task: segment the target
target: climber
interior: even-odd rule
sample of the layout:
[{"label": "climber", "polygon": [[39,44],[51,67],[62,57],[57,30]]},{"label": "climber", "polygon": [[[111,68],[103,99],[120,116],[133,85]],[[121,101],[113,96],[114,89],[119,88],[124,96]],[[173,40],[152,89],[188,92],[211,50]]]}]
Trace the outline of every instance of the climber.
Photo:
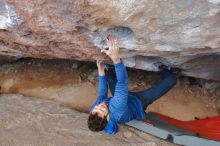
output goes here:
[{"label": "climber", "polygon": [[[100,51],[103,52],[110,57],[114,64],[115,73],[108,68],[105,74],[105,67],[102,61],[97,60],[97,64],[99,77],[98,92],[98,96],[96,100],[90,108],[90,113],[88,119],[88,126],[90,130],[96,132],[104,130],[108,134],[112,135],[118,132],[118,124],[122,124],[134,119],[146,119],[147,115],[145,112],[145,108],[167,92],[176,84],[176,76],[167,69],[162,69],[162,80],[158,83],[154,85],[150,88],[140,92],[128,92],[128,77],[126,69],[121,59],[120,60],[119,52],[118,41],[116,37],[110,34],[107,40],[109,48],[108,50],[104,50]],[[108,97],[108,85],[113,97]]]}]

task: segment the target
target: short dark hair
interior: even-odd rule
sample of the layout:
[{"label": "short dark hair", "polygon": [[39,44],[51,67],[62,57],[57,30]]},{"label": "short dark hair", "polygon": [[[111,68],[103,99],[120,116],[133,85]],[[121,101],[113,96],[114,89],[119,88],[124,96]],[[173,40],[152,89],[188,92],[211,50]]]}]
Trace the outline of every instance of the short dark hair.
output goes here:
[{"label": "short dark hair", "polygon": [[88,122],[88,127],[91,131],[96,132],[98,132],[104,130],[104,129],[106,126],[107,122],[107,118],[106,116],[103,118],[99,116],[98,115],[97,113],[93,114],[92,113],[89,115]]}]

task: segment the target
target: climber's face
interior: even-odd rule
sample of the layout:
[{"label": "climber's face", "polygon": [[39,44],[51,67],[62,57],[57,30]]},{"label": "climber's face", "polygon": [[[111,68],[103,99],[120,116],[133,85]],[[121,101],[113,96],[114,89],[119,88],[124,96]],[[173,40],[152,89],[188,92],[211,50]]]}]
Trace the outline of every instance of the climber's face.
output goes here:
[{"label": "climber's face", "polygon": [[103,117],[101,118],[107,117],[107,120],[109,120],[109,115],[108,117],[109,113],[108,108],[106,104],[106,103],[103,102],[95,106],[92,112],[92,114],[96,114],[97,113],[99,117]]}]

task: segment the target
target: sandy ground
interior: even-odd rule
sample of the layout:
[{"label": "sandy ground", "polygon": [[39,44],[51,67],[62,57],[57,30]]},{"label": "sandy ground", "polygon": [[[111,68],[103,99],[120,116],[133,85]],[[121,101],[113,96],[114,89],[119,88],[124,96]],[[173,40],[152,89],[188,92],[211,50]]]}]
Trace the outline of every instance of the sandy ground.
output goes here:
[{"label": "sandy ground", "polygon": [[29,97],[25,97],[21,95],[9,94],[4,94],[0,96],[0,145],[3,146],[104,146],[113,146],[111,145],[120,146],[170,146],[174,145],[149,135],[133,129],[129,127],[121,126],[120,131],[117,135],[113,136],[107,136],[102,132],[98,133],[94,133],[88,130],[87,125],[87,113],[81,113],[70,108],[63,106],[56,102],[49,100]]},{"label": "sandy ground", "polygon": [[[148,146],[155,145],[172,145],[158,139],[128,127],[122,126],[120,132],[115,137],[108,137],[101,133],[95,134],[89,131],[86,124],[88,114],[80,112],[88,112],[88,109],[96,98],[97,94],[97,71],[94,67],[94,64],[89,64],[67,61],[60,61],[25,60],[1,65],[0,70],[0,83],[2,96],[0,97],[1,119],[1,128],[0,132],[1,136],[0,145],[13,145],[15,144],[24,145],[103,145],[103,140],[106,145],[144,145]],[[209,86],[211,90],[207,90],[203,85],[193,82],[187,78],[181,78],[173,89],[154,103],[148,107],[147,111],[152,111],[161,113],[180,120],[192,120],[196,117],[201,118],[219,116],[219,101],[220,94],[219,90],[216,86],[211,88],[211,83],[204,83],[204,85]],[[128,69],[129,77],[129,89],[133,91],[138,91],[149,87],[160,79],[158,74],[141,71]],[[28,97],[24,97],[17,94],[21,94]],[[7,94],[4,93],[15,93],[16,94]],[[50,101],[47,99],[53,99]]]}]

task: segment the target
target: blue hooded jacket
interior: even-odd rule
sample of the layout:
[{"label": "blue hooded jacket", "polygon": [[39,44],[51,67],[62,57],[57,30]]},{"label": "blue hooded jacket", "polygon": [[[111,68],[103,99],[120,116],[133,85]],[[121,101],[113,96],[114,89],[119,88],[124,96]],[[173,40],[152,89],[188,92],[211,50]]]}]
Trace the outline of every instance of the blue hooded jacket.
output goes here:
[{"label": "blue hooded jacket", "polygon": [[99,76],[98,95],[97,99],[96,100],[92,105],[90,108],[90,113],[91,113],[94,107],[100,103],[104,102],[107,103],[109,112],[109,120],[104,130],[106,133],[111,135],[117,133],[119,128],[118,129],[118,124],[122,124],[134,119],[146,119],[146,115],[141,101],[138,97],[128,94],[128,77],[126,69],[123,63],[124,62],[120,62],[114,65],[117,79],[117,83],[116,83],[114,96],[108,98],[108,88],[106,76]]}]

